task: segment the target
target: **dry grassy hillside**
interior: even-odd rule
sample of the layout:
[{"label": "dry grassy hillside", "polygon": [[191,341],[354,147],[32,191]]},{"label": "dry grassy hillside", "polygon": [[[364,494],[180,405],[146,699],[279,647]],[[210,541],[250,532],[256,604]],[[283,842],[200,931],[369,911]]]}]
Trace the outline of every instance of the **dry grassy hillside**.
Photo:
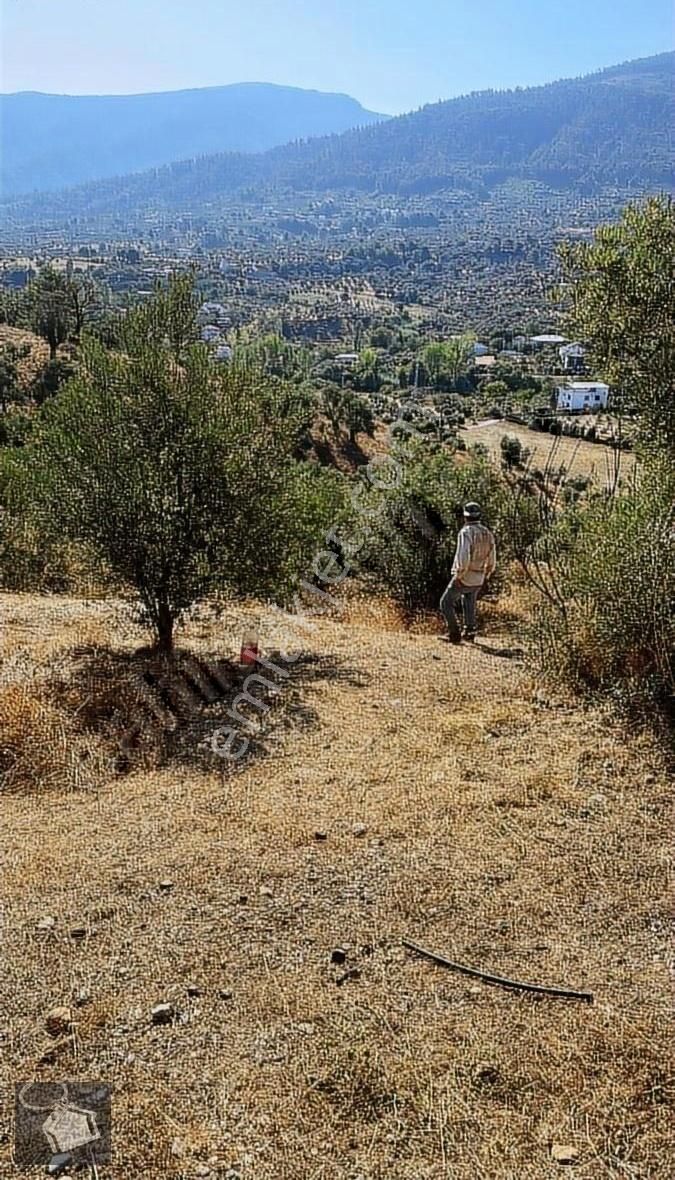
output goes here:
[{"label": "dry grassy hillside", "polygon": [[[659,751],[649,738],[623,732],[601,709],[583,708],[534,682],[521,657],[518,601],[487,609],[485,632],[474,647],[448,648],[429,627],[406,632],[392,610],[352,607],[347,620],[320,620],[275,706],[255,757],[230,775],[188,739],[153,758],[144,747],[128,773],[113,772],[100,701],[114,712],[119,659],[146,640],[115,604],[0,595],[0,760],[4,866],[0,1022],[2,1086],[1,1177],[12,1177],[10,1090],[17,1079],[98,1078],[114,1085],[113,1134],[116,1180],[210,1177],[233,1180],[547,1180],[566,1173],[585,1179],[666,1177],[671,1157],[667,952],[668,781]],[[402,947],[404,936],[472,965],[526,980],[593,991],[593,1005],[504,990],[436,966]],[[260,611],[240,609],[217,621],[205,611],[180,639],[199,653],[234,657],[244,628]],[[72,1033],[50,1038],[44,1018],[56,1004],[71,1008]],[[284,641],[276,624],[262,617],[262,640],[269,651]],[[150,1010],[160,1001],[173,1005],[173,1022],[154,1026]],[[109,669],[87,682],[86,668]]]}]

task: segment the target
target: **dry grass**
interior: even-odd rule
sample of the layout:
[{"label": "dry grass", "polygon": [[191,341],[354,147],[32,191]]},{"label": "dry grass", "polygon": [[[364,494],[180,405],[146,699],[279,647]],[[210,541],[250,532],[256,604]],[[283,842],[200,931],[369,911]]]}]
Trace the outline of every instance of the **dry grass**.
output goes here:
[{"label": "dry grass", "polygon": [[27,388],[36,378],[49,359],[49,348],[47,344],[42,338],[27,330],[16,328],[6,324],[0,324],[0,348],[4,345],[10,344],[17,347],[28,346],[31,351],[18,364],[18,374],[22,386]]},{"label": "dry grass", "polygon": [[[182,637],[194,650],[234,655],[246,624],[260,621],[264,647],[310,647],[316,662],[299,665],[259,755],[233,774],[183,754],[160,768],[112,777],[95,791],[45,790],[3,796],[3,971],[0,984],[3,1098],[16,1078],[98,1077],[114,1086],[114,1177],[192,1180],[207,1160],[215,1176],[259,1180],[546,1180],[562,1170],[550,1155],[551,1143],[572,1143],[579,1153],[571,1174],[584,1179],[666,1177],[670,1158],[666,867],[669,848],[668,783],[659,752],[646,737],[625,735],[603,711],[585,710],[534,683],[516,654],[518,601],[488,609],[486,632],[474,647],[448,648],[424,623],[405,631],[394,611],[353,600],[347,622],[323,619],[311,636],[290,641],[259,607],[232,611],[218,623],[205,611]],[[2,596],[0,602],[0,657],[15,679],[47,686],[59,661],[66,682],[87,643],[130,653],[144,638],[112,605]],[[506,975],[593,990],[593,1007],[511,993],[439,969],[402,949],[403,936]],[[56,1004],[73,1005],[77,1037],[56,1044],[44,1034],[44,1015]],[[149,1009],[163,999],[177,1008],[174,1025],[153,1027]],[[0,1176],[12,1176],[9,1139],[0,1135]],[[336,945],[348,950],[344,967],[329,962]],[[36,930],[45,915],[57,918],[52,932]],[[89,935],[74,941],[68,932],[84,924]]]},{"label": "dry grass", "polygon": [[[609,485],[614,483],[615,465],[614,451],[605,446],[565,436],[554,437],[549,434],[531,430],[519,424],[506,421],[493,421],[467,427],[459,432],[467,445],[479,442],[485,446],[493,457],[501,459],[500,443],[503,436],[517,437],[531,452],[530,466],[544,469],[553,452],[555,468],[564,465],[569,476],[591,476],[598,484]],[[620,476],[625,479],[629,477],[634,467],[636,457],[630,452],[620,452]]]}]

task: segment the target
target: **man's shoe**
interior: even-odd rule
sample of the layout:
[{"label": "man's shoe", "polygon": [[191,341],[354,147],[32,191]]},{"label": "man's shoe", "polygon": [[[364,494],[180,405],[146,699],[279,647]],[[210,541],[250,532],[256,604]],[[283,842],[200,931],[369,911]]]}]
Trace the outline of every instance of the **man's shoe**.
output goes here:
[{"label": "man's shoe", "polygon": [[476,637],[476,632],[474,631],[464,630],[463,638],[466,642],[473,643]]},{"label": "man's shoe", "polygon": [[461,644],[462,637],[459,631],[455,634],[450,633],[447,635],[442,637],[443,641],[457,645]]}]

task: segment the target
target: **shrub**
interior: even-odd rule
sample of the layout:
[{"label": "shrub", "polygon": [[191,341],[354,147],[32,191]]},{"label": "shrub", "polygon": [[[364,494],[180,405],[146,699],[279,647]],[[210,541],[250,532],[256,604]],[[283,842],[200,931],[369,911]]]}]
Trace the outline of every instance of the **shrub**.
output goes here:
[{"label": "shrub", "polygon": [[388,488],[369,487],[361,502],[364,518],[361,568],[408,610],[435,608],[449,580],[458,531],[462,524],[462,509],[465,502],[475,500],[481,504],[485,523],[495,531],[501,568],[514,554],[511,538],[514,531],[530,535],[536,524],[536,504],[531,498],[516,495],[488,459],[474,454],[461,460],[446,450],[429,451],[424,443],[416,442],[406,448],[394,449],[395,466],[389,470],[397,475]]},{"label": "shrub", "polygon": [[675,474],[666,460],[649,465],[632,487],[613,498],[599,494],[570,509],[556,525],[556,535],[548,538],[553,592],[535,620],[534,632],[543,665],[577,686],[606,693],[624,705],[644,709],[671,704],[675,685],[672,658],[675,642],[675,548],[672,505],[675,500]]},{"label": "shrub", "polygon": [[518,437],[505,435],[501,437],[500,446],[502,461],[502,465],[507,469],[523,466],[523,447],[521,442]]}]

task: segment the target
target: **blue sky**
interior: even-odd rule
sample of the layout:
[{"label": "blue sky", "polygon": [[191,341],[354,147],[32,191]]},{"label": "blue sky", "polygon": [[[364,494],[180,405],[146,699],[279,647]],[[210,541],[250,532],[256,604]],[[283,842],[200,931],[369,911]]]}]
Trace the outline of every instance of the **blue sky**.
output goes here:
[{"label": "blue sky", "polygon": [[216,85],[239,81],[267,81],[349,93],[372,109],[392,114],[475,89],[533,84],[582,73],[672,47],[671,0],[236,0],[13,0],[0,0],[2,47],[1,91],[33,89],[61,93],[126,93]]}]

